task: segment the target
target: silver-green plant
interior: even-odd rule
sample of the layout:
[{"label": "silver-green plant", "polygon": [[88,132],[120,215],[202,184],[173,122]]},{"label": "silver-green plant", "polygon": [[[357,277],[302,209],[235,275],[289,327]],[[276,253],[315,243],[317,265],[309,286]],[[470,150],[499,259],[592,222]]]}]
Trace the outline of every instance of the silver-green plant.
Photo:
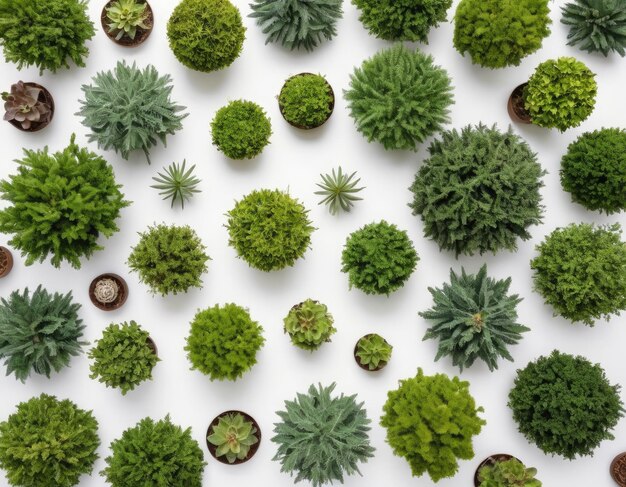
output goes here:
[{"label": "silver-green plant", "polygon": [[353,180],[356,174],[356,171],[349,175],[343,173],[340,165],[337,170],[333,169],[331,174],[320,174],[323,182],[315,184],[322,189],[314,193],[325,197],[318,203],[327,205],[330,213],[334,215],[341,210],[349,212],[354,205],[354,202],[363,199],[354,195],[366,188],[362,187],[356,187],[360,180],[360,178]]}]

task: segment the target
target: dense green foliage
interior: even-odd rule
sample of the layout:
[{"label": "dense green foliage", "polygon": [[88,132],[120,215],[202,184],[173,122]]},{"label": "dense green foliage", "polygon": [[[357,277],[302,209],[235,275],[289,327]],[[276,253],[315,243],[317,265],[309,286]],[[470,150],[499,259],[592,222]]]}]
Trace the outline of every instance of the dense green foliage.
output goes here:
[{"label": "dense green foliage", "polygon": [[329,338],[337,331],[333,326],[334,320],[333,316],[329,313],[326,305],[310,299],[308,299],[292,307],[287,316],[283,320],[285,333],[288,333],[293,344],[302,349],[312,351],[317,350],[323,343],[332,341]]},{"label": "dense green foliage", "polygon": [[54,72],[63,67],[70,68],[69,60],[78,66],[85,67],[84,59],[90,53],[85,43],[95,35],[94,25],[89,19],[86,0],[0,0],[0,41],[6,61],[16,63],[19,69],[33,65],[38,66],[41,75],[45,69]]},{"label": "dense green foliage", "polygon": [[271,123],[262,107],[253,102],[244,100],[236,100],[231,102],[217,111],[211,123],[212,143],[230,159],[250,159],[260,154],[269,143],[269,139],[272,134]]},{"label": "dense green foliage", "polygon": [[502,249],[516,250],[518,237],[525,240],[531,237],[527,227],[540,223],[543,211],[539,189],[543,186],[541,179],[545,172],[537,160],[537,156],[522,138],[512,132],[511,128],[505,133],[500,131],[494,126],[490,128],[480,124],[474,127],[468,125],[459,132],[455,129],[442,133],[439,139],[434,140],[428,149],[430,156],[421,166],[410,189],[414,196],[410,206],[415,214],[421,215],[425,236],[434,239],[441,249],[454,251],[456,255],[490,252],[496,252]]},{"label": "dense green foliage", "polygon": [[584,223],[555,229],[537,248],[539,254],[531,261],[535,290],[542,295],[546,303],[554,308],[554,312],[574,322],[580,321],[592,327],[596,319],[609,319],[612,314],[619,315],[621,311],[626,309],[626,243],[621,241],[621,228],[618,224],[597,227]]},{"label": "dense green foliage", "polygon": [[246,29],[243,25],[240,11],[228,0],[182,0],[175,8],[167,24],[167,33],[170,47],[176,57],[182,64],[191,69],[203,72],[209,72],[226,68],[236,60],[242,50]]},{"label": "dense green foliage", "polygon": [[584,133],[568,146],[567,153],[562,157],[560,176],[563,189],[571,194],[572,201],[581,204],[590,210],[597,210],[612,214],[626,209],[626,130],[615,128],[602,128],[602,129]]},{"label": "dense green foliage", "polygon": [[91,411],[82,410],[69,400],[58,400],[53,396],[42,394],[17,405],[17,411],[9,416],[7,420],[0,423],[0,466],[5,472],[9,484],[16,487],[71,487],[78,485],[81,475],[90,474],[98,457],[96,451],[100,443],[98,435],[98,424]]},{"label": "dense green foliage", "polygon": [[230,413],[220,417],[217,424],[211,429],[211,433],[207,436],[207,441],[217,447],[215,454],[218,457],[225,456],[228,462],[232,464],[237,460],[244,460],[250,452],[251,445],[258,443],[259,439],[256,435],[257,431],[252,422],[245,419],[244,415],[237,413]]},{"label": "dense green foliage", "polygon": [[317,487],[337,481],[343,483],[344,475],[360,474],[358,464],[366,461],[373,456],[374,448],[370,446],[368,434],[370,421],[362,404],[355,401],[357,395],[333,397],[331,395],[335,387],[334,383],[327,387],[311,385],[307,394],[298,394],[294,401],[285,401],[285,411],[276,411],[281,421],[275,424],[273,442],[278,443],[278,450],[273,459],[281,462],[281,471],[295,475],[295,483],[304,480],[310,481],[313,487]]},{"label": "dense green foliage", "polygon": [[201,448],[191,434],[191,428],[184,429],[172,423],[169,416],[156,422],[148,417],[141,420],[135,426],[124,431],[121,437],[113,441],[110,446],[112,454],[105,459],[107,466],[101,473],[112,487],[147,487],[201,487],[203,470],[205,465]]},{"label": "dense green foliage", "polygon": [[132,250],[128,260],[128,264],[131,270],[138,273],[141,281],[149,286],[150,290],[153,294],[158,293],[164,296],[170,293],[176,294],[187,291],[190,287],[202,287],[201,275],[207,270],[206,262],[211,259],[206,253],[206,249],[194,230],[187,225],[181,226],[160,224],[149,227],[146,232],[140,232],[140,241]]},{"label": "dense green foliage", "polygon": [[323,124],[331,116],[334,105],[334,95],[332,89],[324,77],[318,74],[303,73],[291,77],[284,84],[278,98],[280,109],[283,116],[288,122],[300,128],[315,128]]},{"label": "dense green foliage", "polygon": [[53,114],[51,104],[47,101],[40,101],[43,92],[42,88],[35,86],[25,84],[22,80],[10,86],[10,92],[2,92],[0,96],[4,102],[4,108],[5,112],[3,120],[19,123],[22,129],[35,131],[39,127],[50,122]]},{"label": "dense green foliage", "polygon": [[171,208],[178,200],[183,210],[185,201],[189,200],[195,193],[202,192],[196,188],[200,181],[193,173],[195,165],[186,170],[186,160],[183,160],[182,165],[174,162],[167,167],[164,173],[159,172],[157,177],[152,178],[157,184],[150,186],[160,191],[159,194],[163,196],[163,199],[171,199]]},{"label": "dense green foliage", "polygon": [[542,487],[542,482],[536,479],[537,470],[534,468],[528,468],[517,459],[513,458],[503,461],[498,461],[491,465],[486,465],[479,470],[478,477],[480,483],[478,487]]},{"label": "dense green foliage", "polygon": [[417,50],[412,50],[400,43],[383,50],[364,62],[360,68],[356,68],[350,79],[350,87],[344,94],[351,115],[357,128],[369,142],[376,141],[382,144],[385,149],[396,149],[413,150],[428,137],[442,130],[444,124],[449,122],[449,107],[453,102],[451,81],[445,69],[435,65],[432,57]]},{"label": "dense green foliage", "polygon": [[458,470],[457,459],[470,459],[474,456],[472,437],[480,432],[485,422],[477,415],[484,410],[476,405],[469,391],[469,383],[456,377],[450,378],[444,373],[426,377],[420,367],[416,377],[400,381],[399,388],[388,392],[388,398],[383,408],[384,413],[381,419],[381,425],[387,429],[387,440],[396,455],[404,457],[408,462],[414,476],[422,476],[426,471],[434,482],[447,477],[452,477]]},{"label": "dense green foliage", "polygon": [[358,340],[356,348],[356,355],[361,365],[368,367],[371,370],[375,370],[387,364],[391,357],[393,347],[380,335],[373,333],[365,336]]},{"label": "dense green foliage", "polygon": [[473,63],[490,68],[503,68],[509,66],[518,66],[523,58],[541,49],[543,39],[550,34],[550,24],[548,0],[461,0],[456,11],[453,44],[462,55],[469,54]]},{"label": "dense green foliage", "polygon": [[363,200],[355,194],[366,188],[357,186],[361,178],[354,179],[356,171],[349,175],[342,172],[341,166],[339,166],[337,172],[333,169],[331,174],[319,174],[322,179],[322,183],[315,183],[322,189],[314,193],[324,197],[318,204],[326,204],[330,212],[333,216],[341,210],[349,212],[356,201]]},{"label": "dense green foliage", "polygon": [[190,333],[187,339],[185,348],[193,368],[209,376],[211,380],[235,380],[241,377],[257,362],[256,355],[263,345],[265,340],[262,335],[263,329],[257,322],[252,320],[247,310],[233,303],[222,306],[216,305],[198,312],[191,323]]},{"label": "dense green foliage", "polygon": [[115,35],[115,39],[118,40],[125,36],[132,40],[134,39],[137,33],[137,29],[149,29],[149,25],[144,24],[148,17],[148,13],[147,2],[140,0],[115,0],[110,6],[106,8],[106,17],[108,21],[107,26],[109,33]]},{"label": "dense green foliage", "polygon": [[387,223],[383,220],[377,223],[370,223],[349,235],[346,241],[342,254],[342,272],[348,273],[349,283],[350,288],[355,287],[368,294],[383,294],[388,295],[402,287],[416,268],[419,257],[406,231],[399,230],[396,225]]},{"label": "dense green foliage", "polygon": [[308,212],[302,204],[287,193],[279,190],[255,190],[236,203],[234,208],[227,213],[228,219],[227,227],[229,234],[229,243],[244,260],[252,267],[267,272],[294,265],[297,260],[302,257],[310,245],[311,235],[314,229],[308,216]]},{"label": "dense green foliage", "polygon": [[82,347],[86,342],[79,341],[85,327],[78,315],[81,305],[73,302],[71,291],[64,295],[58,293],[50,294],[40,285],[31,295],[27,287],[23,292],[13,291],[8,298],[0,298],[0,358],[4,358],[7,369],[7,375],[13,373],[15,377],[23,382],[30,376],[31,372],[44,375],[49,378],[53,370],[57,372],[69,365],[71,357],[79,355]]},{"label": "dense green foliage", "polygon": [[562,9],[563,16],[560,22],[571,27],[568,36],[568,45],[579,45],[580,49],[589,52],[600,52],[606,57],[612,51],[619,53],[622,57],[626,55],[626,4],[621,0],[575,0],[566,4]]},{"label": "dense green foliage", "polygon": [[601,366],[597,364],[593,364],[583,357],[563,354],[555,350],[549,357],[540,357],[534,362],[529,363],[524,369],[519,370],[512,389],[509,394],[509,405],[520,432],[530,441],[534,443],[546,454],[557,454],[571,460],[578,455],[593,455],[593,450],[598,447],[603,440],[614,439],[611,431],[624,414],[624,408],[619,395],[620,385],[610,385]]}]

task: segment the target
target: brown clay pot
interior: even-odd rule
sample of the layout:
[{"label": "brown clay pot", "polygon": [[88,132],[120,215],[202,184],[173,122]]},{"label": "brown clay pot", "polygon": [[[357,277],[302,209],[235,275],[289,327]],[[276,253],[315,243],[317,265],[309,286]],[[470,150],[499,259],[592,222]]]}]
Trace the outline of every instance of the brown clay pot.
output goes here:
[{"label": "brown clay pot", "polygon": [[[101,310],[110,311],[120,308],[126,301],[129,293],[127,284],[125,280],[117,274],[110,273],[106,273],[100,275],[93,279],[89,287],[89,296],[92,303]],[[98,282],[105,279],[112,279],[118,286],[118,296],[113,302],[102,302],[97,299],[94,292]]]},{"label": "brown clay pot", "polygon": [[614,481],[621,487],[626,487],[626,452],[622,452],[615,457],[612,461],[610,467],[610,474]]},{"label": "brown clay pot", "polygon": [[520,460],[513,456],[509,454],[498,453],[500,454],[495,454],[491,455],[482,461],[478,466],[475,472],[474,479],[474,483],[475,487],[478,487],[480,484],[479,477],[479,473],[480,469],[486,466],[491,466],[496,463],[506,461],[514,458],[519,461]]},{"label": "brown clay pot", "polygon": [[54,116],[55,108],[54,100],[50,92],[45,87],[34,82],[24,82],[24,85],[30,87],[39,88],[41,91],[38,98],[38,101],[49,104],[50,110],[50,116],[48,121],[42,122],[32,122],[30,128],[26,129],[22,127],[20,122],[13,120],[9,120],[9,123],[18,129],[24,132],[37,132],[45,128],[51,123]]},{"label": "brown clay pot", "polygon": [[[286,122],[296,128],[304,130],[309,130],[317,128],[325,124],[331,116],[333,112],[335,103],[335,96],[334,91],[331,85],[325,80],[332,97],[331,103],[329,104],[330,112],[325,120],[321,123],[317,125],[313,126],[304,126],[291,121],[286,118],[284,113],[283,108],[279,101],[279,106],[280,112]],[[313,73],[303,72],[290,77],[285,82],[281,90],[281,94],[284,88],[286,83],[290,80],[296,77],[303,76],[314,75]],[[280,101],[280,94],[279,97]]]},{"label": "brown clay pot", "polygon": [[252,422],[253,426],[257,429],[256,435],[258,439],[257,443],[251,446],[247,457],[241,460],[237,459],[232,463],[229,463],[225,456],[218,457],[216,454],[217,447],[206,440],[207,447],[212,456],[218,461],[227,465],[236,465],[244,463],[251,459],[256,453],[260,445],[262,437],[260,428],[256,420],[246,413],[238,410],[227,410],[215,417],[207,429],[206,438],[208,438],[212,432],[213,427],[217,425],[221,417],[227,414],[241,414],[246,421]]},{"label": "brown clay pot", "polygon": [[106,10],[113,2],[113,0],[109,0],[105,5],[101,13],[101,25],[107,37],[117,44],[124,47],[137,47],[147,40],[153,30],[154,22],[154,16],[153,11],[149,3],[145,1],[148,15],[144,23],[150,28],[146,29],[142,29],[138,28],[134,39],[131,39],[124,35],[120,39],[116,39],[116,34],[110,33],[108,29],[107,11]]},{"label": "brown clay pot", "polygon": [[158,349],[155,342],[154,341],[151,337],[146,338],[146,342],[148,346],[157,357],[158,357]]},{"label": "brown clay pot", "polygon": [[524,89],[528,83],[524,83],[515,88],[508,99],[507,108],[509,115],[513,122],[523,124],[531,124],[532,122],[529,114],[524,107],[523,94]]},{"label": "brown clay pot", "polygon": [[13,259],[12,254],[8,248],[0,246],[0,278],[4,277],[8,275],[12,269],[13,265]]},{"label": "brown clay pot", "polygon": [[357,356],[358,346],[359,342],[363,339],[373,335],[372,333],[365,335],[358,340],[357,341],[354,348],[353,354],[356,362],[359,367],[369,372],[376,372],[382,370],[389,362],[382,362],[374,369],[370,369],[368,366],[361,363],[359,357]]}]

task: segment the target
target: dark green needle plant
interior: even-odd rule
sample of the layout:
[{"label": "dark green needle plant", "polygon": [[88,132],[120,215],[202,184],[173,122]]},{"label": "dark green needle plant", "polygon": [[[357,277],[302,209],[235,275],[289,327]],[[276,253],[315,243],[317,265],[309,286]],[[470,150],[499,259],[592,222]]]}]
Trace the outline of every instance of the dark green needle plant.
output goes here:
[{"label": "dark green needle plant", "polygon": [[333,167],[331,174],[319,174],[322,179],[322,183],[316,183],[321,190],[314,193],[324,197],[318,204],[325,204],[332,215],[336,214],[341,210],[349,213],[355,202],[363,199],[355,195],[366,188],[357,186],[361,178],[353,179],[357,175],[356,171],[349,175],[342,172],[341,166],[339,166],[336,172]]},{"label": "dark green needle plant", "polygon": [[183,210],[185,202],[191,199],[195,193],[201,192],[201,190],[197,189],[197,185],[202,181],[193,174],[196,165],[192,165],[189,169],[186,169],[186,160],[183,160],[182,165],[174,162],[167,167],[163,173],[159,172],[157,177],[151,178],[159,184],[151,185],[151,188],[157,189],[164,200],[171,199],[171,207],[173,208],[175,203],[179,202]]},{"label": "dark green needle plant", "polygon": [[363,336],[357,343],[355,354],[360,364],[372,371],[377,370],[385,366],[391,358],[393,348],[381,335],[374,333]]},{"label": "dark green needle plant", "polygon": [[125,36],[134,41],[138,29],[142,29],[146,30],[150,28],[145,22],[148,17],[148,12],[147,3],[142,0],[115,0],[106,10],[107,27],[110,34],[115,35],[115,40],[120,40]]},{"label": "dark green needle plant", "polygon": [[542,487],[542,482],[535,478],[537,472],[536,468],[526,467],[522,462],[515,458],[511,458],[510,460],[498,461],[491,465],[486,465],[480,468],[478,472],[478,477],[479,483],[477,487]]},{"label": "dark green needle plant", "polygon": [[285,82],[278,97],[279,106],[283,116],[289,123],[298,128],[309,129],[316,128],[326,122],[331,115],[334,107],[334,94],[332,88],[322,75],[309,73],[302,73],[291,77]]},{"label": "dark green needle plant", "polygon": [[333,326],[334,320],[326,305],[310,299],[308,299],[292,307],[287,316],[283,320],[285,333],[289,334],[292,343],[296,346],[304,350],[313,351],[319,349],[323,343],[331,341],[330,337],[337,331]]},{"label": "dark green needle plant", "polygon": [[606,57],[612,52],[616,52],[622,57],[626,55],[626,5],[620,0],[574,0],[573,2],[569,2],[562,7],[562,17],[561,22],[570,28],[568,35],[568,45],[577,46],[582,50],[592,53],[599,52]]},{"label": "dark green needle plant", "polygon": [[236,460],[245,460],[248,456],[252,446],[259,442],[258,433],[257,429],[252,422],[248,420],[240,413],[229,413],[220,417],[216,425],[211,428],[210,433],[207,437],[207,441],[211,444],[217,447],[215,454],[218,457],[225,457],[229,464],[233,464]]},{"label": "dark green needle plant", "polygon": [[272,132],[271,123],[262,107],[253,102],[244,100],[235,100],[218,110],[211,123],[212,144],[228,158],[238,160],[251,159],[259,155],[268,144]]}]

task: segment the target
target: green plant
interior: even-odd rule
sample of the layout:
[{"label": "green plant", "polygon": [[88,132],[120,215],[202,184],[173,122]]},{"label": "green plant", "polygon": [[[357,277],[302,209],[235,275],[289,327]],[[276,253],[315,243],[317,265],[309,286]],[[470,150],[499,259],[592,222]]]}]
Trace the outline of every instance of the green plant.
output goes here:
[{"label": "green plant", "polygon": [[211,380],[235,380],[241,377],[257,363],[256,354],[262,347],[265,341],[262,335],[263,329],[257,322],[252,320],[247,310],[230,302],[222,307],[216,305],[198,312],[191,323],[191,328],[185,348],[193,368],[209,376]]},{"label": "green plant", "polygon": [[396,225],[388,223],[383,220],[377,223],[371,223],[362,227],[348,236],[342,254],[342,272],[348,274],[350,288],[355,287],[368,294],[383,294],[388,295],[402,287],[415,269],[419,258],[406,231],[399,230]]},{"label": "green plant", "polygon": [[362,187],[356,187],[360,181],[360,177],[353,181],[356,171],[349,175],[343,174],[341,166],[339,166],[337,172],[333,169],[331,174],[319,174],[322,179],[322,183],[316,183],[321,190],[314,193],[325,197],[317,204],[324,204],[328,206],[329,211],[333,216],[341,210],[349,212],[356,201],[363,199],[354,195],[366,188]]},{"label": "green plant", "polygon": [[128,264],[131,270],[138,273],[141,281],[148,285],[153,294],[158,293],[164,296],[170,293],[176,294],[187,291],[190,287],[202,287],[201,275],[207,270],[206,262],[211,258],[205,253],[206,249],[194,230],[187,225],[182,226],[159,224],[149,227],[146,232],[140,232],[140,241],[132,250],[128,260]]},{"label": "green plant", "polygon": [[356,348],[356,356],[361,364],[369,368],[369,370],[375,370],[387,364],[391,357],[393,347],[381,336],[375,333],[363,336],[362,338],[358,340]]},{"label": "green plant", "polygon": [[237,460],[245,460],[250,452],[250,448],[260,440],[256,437],[257,430],[252,422],[245,419],[243,415],[238,413],[230,413],[220,417],[217,424],[211,428],[211,433],[207,438],[208,442],[217,447],[216,452],[217,457],[225,456],[228,462],[232,464]]},{"label": "green plant", "polygon": [[549,60],[539,64],[530,78],[523,94],[524,106],[531,118],[533,124],[548,128],[557,128],[562,132],[572,127],[577,127],[590,116],[595,106],[597,90],[595,75],[585,64],[572,57],[561,57],[555,60]]},{"label": "green plant", "polygon": [[138,0],[114,0],[106,10],[106,17],[109,22],[107,25],[110,33],[115,35],[115,39],[118,40],[125,36],[131,39],[135,38],[138,29],[142,29],[146,30],[150,28],[145,22],[148,17],[148,12],[147,5],[144,1]]},{"label": "green plant", "polygon": [[174,162],[165,169],[165,173],[158,173],[158,177],[151,178],[158,183],[150,187],[160,190],[158,194],[162,195],[164,200],[171,199],[171,208],[178,200],[183,210],[185,201],[190,199],[196,193],[202,192],[196,188],[200,181],[193,173],[195,166],[194,164],[186,171],[186,160],[183,160],[182,166]]},{"label": "green plant", "polygon": [[626,55],[626,5],[620,0],[577,0],[566,4],[561,8],[563,16],[561,22],[570,27],[568,38],[568,45],[579,45],[580,49],[589,52],[601,52],[606,58],[611,51],[619,53],[622,57]]},{"label": "green plant", "polygon": [[6,471],[8,483],[16,487],[39,486],[70,487],[78,485],[81,475],[91,473],[94,463],[98,458],[97,449],[100,443],[98,435],[98,423],[91,411],[82,410],[69,400],[59,400],[53,396],[42,394],[17,405],[17,411],[10,415],[7,420],[0,423],[0,468]]},{"label": "green plant", "polygon": [[52,112],[50,104],[46,101],[40,101],[39,98],[43,90],[35,86],[26,86],[23,81],[18,81],[18,83],[11,85],[10,92],[2,92],[1,97],[4,102],[5,116],[2,118],[7,121],[17,121],[24,130],[28,130],[39,124],[47,123],[51,120]]},{"label": "green plant", "polygon": [[294,265],[297,259],[302,257],[310,245],[311,235],[314,229],[308,217],[308,212],[302,204],[287,193],[279,190],[262,189],[254,191],[235,204],[234,208],[227,213],[228,221],[229,243],[244,260],[252,267],[267,272]]},{"label": "green plant", "polygon": [[505,134],[496,128],[480,125],[464,127],[459,133],[456,129],[443,132],[440,137],[432,142],[428,150],[430,155],[418,172],[410,189],[413,194],[413,201],[409,204],[415,215],[420,215],[423,222],[425,236],[435,240],[441,249],[454,251],[456,255],[490,252],[494,253],[502,249],[516,250],[518,237],[525,240],[531,237],[527,227],[541,222],[543,208],[539,191],[542,186],[541,177],[545,174],[534,153],[523,139],[514,133],[510,127]]},{"label": "green plant", "polygon": [[554,230],[543,242],[536,247],[539,254],[531,262],[535,290],[541,294],[545,302],[554,308],[554,312],[574,322],[580,321],[592,327],[596,319],[609,319],[612,314],[619,315],[621,311],[626,309],[626,243],[621,241],[621,228],[618,224],[596,227],[589,224],[581,223]]},{"label": "green plant", "polygon": [[182,0],[175,8],[167,24],[167,34],[170,47],[176,57],[182,64],[191,69],[203,72],[209,72],[219,70],[227,67],[234,62],[241,53],[246,29],[243,25],[240,11],[228,0]]},{"label": "green plant", "polygon": [[461,0],[457,8],[454,19],[455,25],[453,42],[456,49],[463,55],[468,52],[473,63],[489,68],[503,68],[509,66],[519,66],[523,58],[541,49],[543,39],[549,35],[551,21],[549,14],[548,0]]},{"label": "green plant", "polygon": [[250,159],[260,154],[269,143],[269,139],[272,134],[271,123],[262,107],[252,101],[236,100],[218,110],[211,123],[212,143],[230,159]]},{"label": "green plant", "polygon": [[288,122],[300,128],[314,128],[323,124],[331,116],[334,105],[334,95],[331,87],[321,74],[302,73],[289,78],[284,84],[278,98],[280,109],[283,116]]},{"label": "green plant", "polygon": [[337,331],[333,326],[334,320],[333,316],[329,313],[326,305],[310,299],[308,299],[292,307],[288,314],[284,319],[284,331],[289,334],[292,343],[302,349],[312,351],[317,350],[325,342],[331,342],[330,337]]},{"label": "green plant", "polygon": [[95,35],[94,25],[89,19],[86,0],[0,0],[0,44],[2,44],[5,60],[17,64],[18,69],[34,65],[38,67],[41,75],[45,69],[54,72],[63,67],[68,68],[70,59],[76,66],[85,67],[84,58],[90,53],[85,43]]},{"label": "green plant", "polygon": [[534,468],[528,468],[517,459],[513,458],[503,461],[498,461],[491,465],[486,465],[481,468],[478,473],[478,478],[480,482],[479,487],[541,487],[543,483],[534,478],[538,471]]},{"label": "green plant", "polygon": [[182,121],[188,114],[180,114],[186,107],[175,105],[170,98],[172,88],[170,75],[160,76],[154,66],[148,65],[142,70],[133,65],[129,67],[124,61],[118,62],[114,70],[97,73],[92,79],[94,85],[82,85],[85,99],[80,101],[82,110],[75,114],[83,117],[82,124],[91,130],[89,142],[95,141],[101,149],[108,150],[112,148],[127,161],[132,151],[142,150],[150,164],[149,150],[160,140],[166,146],[166,135],[172,135],[182,128]]},{"label": "green plant", "polygon": [[520,432],[530,441],[536,444],[544,453],[557,454],[571,460],[576,456],[593,455],[593,451],[603,440],[614,439],[611,431],[624,414],[624,408],[619,395],[620,385],[610,385],[601,366],[597,364],[593,364],[583,357],[563,354],[555,350],[549,357],[540,357],[534,362],[530,362],[524,369],[518,370],[514,385],[510,392],[508,405],[511,409]]},{"label": "green plant", "polygon": [[252,12],[249,16],[256,19],[256,23],[262,28],[263,33],[267,35],[266,43],[278,43],[291,50],[305,48],[308,52],[312,50],[325,40],[331,40],[336,34],[336,25],[343,13],[341,6],[343,0],[325,0],[321,1],[299,0],[256,0],[250,5]]},{"label": "green plant", "polygon": [[110,446],[112,454],[105,459],[107,466],[100,473],[112,487],[144,487],[148,485],[156,487],[176,486],[195,487],[202,487],[202,475],[205,465],[201,448],[191,434],[191,427],[183,430],[180,426],[173,424],[168,414],[163,420],[155,421],[148,417],[141,420],[135,426],[124,431],[121,437],[113,441]]},{"label": "green plant", "polygon": [[333,397],[331,395],[335,387],[334,383],[327,387],[311,385],[307,394],[298,394],[294,401],[285,401],[285,410],[276,412],[281,420],[274,428],[275,435],[271,441],[278,444],[278,450],[273,460],[281,462],[281,471],[296,475],[294,483],[307,479],[315,487],[330,483],[336,480],[343,483],[344,475],[360,474],[358,464],[366,461],[373,456],[374,448],[370,446],[368,435],[370,421],[362,404],[355,401],[357,395]]},{"label": "green plant", "polygon": [[584,133],[568,146],[567,152],[561,160],[560,178],[563,189],[571,194],[572,201],[581,204],[590,210],[597,210],[612,214],[626,209],[626,130],[615,128],[602,128],[602,129]]},{"label": "green plant", "polygon": [[350,79],[350,87],[344,94],[351,115],[355,122],[357,128],[370,142],[375,140],[383,145],[385,149],[415,150],[418,144],[442,129],[443,125],[449,122],[449,107],[453,102],[451,81],[446,71],[442,68],[435,65],[432,57],[417,50],[412,50],[399,43],[390,48],[382,50],[364,62],[360,68],[356,68]]}]

